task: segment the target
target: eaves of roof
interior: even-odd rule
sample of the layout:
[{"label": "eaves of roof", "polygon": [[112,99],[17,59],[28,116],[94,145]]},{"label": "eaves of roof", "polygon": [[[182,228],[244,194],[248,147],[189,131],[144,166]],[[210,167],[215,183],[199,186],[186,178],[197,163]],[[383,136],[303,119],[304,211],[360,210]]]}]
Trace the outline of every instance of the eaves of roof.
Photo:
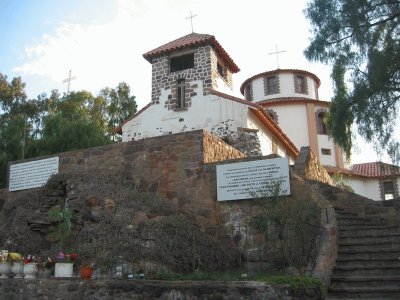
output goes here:
[{"label": "eaves of roof", "polygon": [[319,87],[321,82],[319,78],[314,74],[310,72],[304,70],[296,69],[277,69],[275,70],[269,71],[257,74],[245,80],[242,84],[240,88],[241,93],[244,95],[244,89],[248,84],[250,82],[260,77],[268,76],[277,74],[282,73],[291,73],[302,74],[308,76],[309,76],[315,79],[317,83],[317,88]]},{"label": "eaves of roof", "polygon": [[221,59],[225,62],[226,66],[230,69],[232,73],[236,73],[240,71],[239,67],[236,64],[233,60],[216,39],[214,35],[205,34],[191,33],[158,47],[143,54],[144,58],[151,63],[153,58],[161,56],[170,53],[174,51],[181,50],[186,48],[209,44],[213,47]]}]

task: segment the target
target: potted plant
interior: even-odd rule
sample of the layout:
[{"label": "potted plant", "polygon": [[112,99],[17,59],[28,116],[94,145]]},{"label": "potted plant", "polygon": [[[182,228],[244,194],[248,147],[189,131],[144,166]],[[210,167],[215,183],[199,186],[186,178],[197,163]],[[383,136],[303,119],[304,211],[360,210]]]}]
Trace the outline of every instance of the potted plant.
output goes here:
[{"label": "potted plant", "polygon": [[10,252],[9,255],[10,260],[11,264],[11,273],[13,274],[13,278],[22,278],[24,265],[23,262],[24,258],[21,254],[14,252]]},{"label": "potted plant", "polygon": [[25,259],[24,257],[24,266],[23,270],[24,278],[29,279],[31,279],[36,278],[38,271],[38,259],[36,256],[32,255],[28,255]]},{"label": "potted plant", "polygon": [[91,278],[93,273],[93,269],[94,265],[90,263],[85,262],[80,265],[80,269],[79,270],[81,278],[85,279],[89,279]]},{"label": "potted plant", "polygon": [[75,261],[76,261],[78,257],[78,253],[72,253],[66,254],[65,252],[61,251],[60,251],[57,256],[55,266],[55,271],[54,276],[57,277],[72,277],[73,275],[73,265]]},{"label": "potted plant", "polygon": [[0,250],[0,278],[4,279],[9,278],[9,274],[11,271],[11,265],[10,261],[9,254],[8,250]]}]

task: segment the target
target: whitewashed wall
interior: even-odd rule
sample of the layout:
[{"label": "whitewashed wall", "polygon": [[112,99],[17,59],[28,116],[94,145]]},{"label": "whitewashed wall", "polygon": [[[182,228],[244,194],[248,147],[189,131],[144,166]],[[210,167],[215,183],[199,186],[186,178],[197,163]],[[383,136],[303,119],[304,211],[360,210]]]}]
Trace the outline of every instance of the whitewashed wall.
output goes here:
[{"label": "whitewashed wall", "polygon": [[291,140],[296,146],[299,150],[302,146],[306,146],[310,145],[308,131],[307,116],[306,107],[304,103],[300,103],[298,104],[285,105],[275,106],[268,106],[268,109],[273,109],[277,113],[278,117],[278,125],[283,131]]},{"label": "whitewashed wall", "polygon": [[263,77],[259,77],[253,80],[250,84],[252,84],[253,98],[254,102],[277,98],[294,97],[298,97],[310,99],[318,99],[316,92],[316,84],[315,79],[302,73],[300,74],[305,76],[307,80],[308,94],[295,93],[294,79],[294,73],[288,73],[276,73],[277,76],[279,76],[280,88],[280,93],[269,95],[265,95],[264,86],[264,82]]},{"label": "whitewashed wall", "polygon": [[[336,162],[335,149],[333,141],[334,140],[327,135],[322,135],[318,134],[317,136],[318,146],[319,156],[320,160],[323,165],[332,166],[336,166]],[[331,150],[331,154],[329,155],[322,154],[322,148]]]},{"label": "whitewashed wall", "polygon": [[371,179],[359,177],[351,176],[353,177],[347,177],[346,180],[349,185],[353,188],[354,192],[365,197],[369,198],[373,200],[381,200],[380,197],[379,184],[378,179]]},{"label": "whitewashed wall", "polygon": [[[272,154],[272,142],[273,136],[265,127],[257,117],[251,112],[249,112],[249,116],[247,124],[248,129],[249,128],[256,129],[260,130],[257,132],[260,143],[262,155],[267,155]],[[278,146],[277,149],[278,153],[276,153],[282,157],[286,157],[290,160],[289,161],[290,164],[294,164],[294,159],[288,156],[286,152],[286,148],[278,141],[276,140]]]},{"label": "whitewashed wall", "polygon": [[246,123],[248,107],[246,105],[219,97],[214,95],[202,96],[201,86],[199,83],[199,87],[196,91],[199,96],[192,97],[192,106],[185,110],[181,111],[167,110],[162,103],[164,103],[168,92],[163,92],[160,98],[160,104],[156,104],[152,105],[138,116],[132,120],[123,125],[123,141],[127,141],[175,133],[200,129],[204,129],[219,136],[224,136],[228,134],[235,136],[238,127],[245,127]]}]

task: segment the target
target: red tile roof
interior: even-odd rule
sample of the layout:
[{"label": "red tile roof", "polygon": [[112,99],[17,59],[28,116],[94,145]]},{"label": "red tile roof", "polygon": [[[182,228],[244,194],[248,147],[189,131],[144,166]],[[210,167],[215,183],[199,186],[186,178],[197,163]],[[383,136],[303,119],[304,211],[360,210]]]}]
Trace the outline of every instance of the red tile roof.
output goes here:
[{"label": "red tile roof", "polygon": [[394,176],[400,176],[400,167],[394,165],[388,164],[381,162],[372,162],[368,163],[355,164],[351,166],[351,169],[347,169],[332,167],[325,167],[330,174],[337,173],[341,173],[346,175],[363,177],[368,178],[378,178]]},{"label": "red tile roof", "polygon": [[320,79],[314,74],[310,72],[304,70],[296,69],[278,69],[270,71],[269,71],[257,74],[251,77],[244,81],[240,88],[242,95],[244,95],[244,90],[248,83],[252,81],[257,78],[272,75],[279,73],[293,73],[306,75],[312,77],[316,80],[317,84],[317,89],[320,85]]},{"label": "red tile roof", "polygon": [[354,174],[367,177],[371,177],[375,178],[382,177],[396,176],[400,176],[400,167],[398,166],[393,165],[381,162],[372,162],[370,163],[354,164],[351,169],[353,173]]},{"label": "red tile roof", "polygon": [[151,63],[152,59],[159,56],[178,50],[191,47],[210,44],[216,51],[220,57],[221,57],[232,72],[233,73],[239,72],[241,70],[239,68],[232,59],[215,38],[213,35],[205,34],[191,33],[154,49],[142,55],[144,58]]}]

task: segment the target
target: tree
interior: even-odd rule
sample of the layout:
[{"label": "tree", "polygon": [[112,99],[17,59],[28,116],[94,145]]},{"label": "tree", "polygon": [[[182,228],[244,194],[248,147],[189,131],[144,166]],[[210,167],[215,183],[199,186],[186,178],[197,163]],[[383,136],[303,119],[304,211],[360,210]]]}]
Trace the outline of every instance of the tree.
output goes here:
[{"label": "tree", "polygon": [[43,126],[41,134],[41,139],[38,146],[42,155],[50,154],[98,146],[108,144],[112,141],[106,136],[106,126],[107,120],[104,113],[106,108],[104,100],[100,97],[93,97],[91,93],[86,91],[80,91],[78,92],[72,92],[68,95],[62,98],[56,98],[57,93],[53,92],[53,99],[47,101],[49,106],[54,105],[54,111],[48,113],[43,119]]},{"label": "tree", "polygon": [[334,95],[327,124],[335,141],[343,148],[349,158],[352,145],[352,136],[351,127],[353,123],[357,124],[359,134],[369,142],[374,143],[375,149],[380,155],[384,149],[395,163],[400,161],[399,140],[394,137],[396,121],[399,109],[400,87],[400,1],[390,0],[310,0],[304,13],[311,23],[313,32],[313,39],[304,53],[309,60],[332,64],[332,77],[334,84]]},{"label": "tree", "polygon": [[48,97],[45,93],[39,95],[36,99],[27,99],[25,91],[25,83],[18,77],[8,81],[7,76],[0,73],[0,188],[6,186],[8,162],[15,160],[104,145],[117,140],[114,128],[136,111],[137,106],[135,100],[135,96],[130,96],[130,87],[122,81],[115,89],[106,88],[96,97],[87,91],[77,91],[61,97],[57,90],[53,90]]},{"label": "tree", "polygon": [[132,115],[137,111],[137,105],[135,101],[135,96],[130,96],[130,88],[128,84],[124,82],[120,82],[114,90],[108,87],[101,90],[100,94],[105,100],[107,104],[108,120],[108,132],[114,142],[120,139],[115,132],[116,127]]}]

